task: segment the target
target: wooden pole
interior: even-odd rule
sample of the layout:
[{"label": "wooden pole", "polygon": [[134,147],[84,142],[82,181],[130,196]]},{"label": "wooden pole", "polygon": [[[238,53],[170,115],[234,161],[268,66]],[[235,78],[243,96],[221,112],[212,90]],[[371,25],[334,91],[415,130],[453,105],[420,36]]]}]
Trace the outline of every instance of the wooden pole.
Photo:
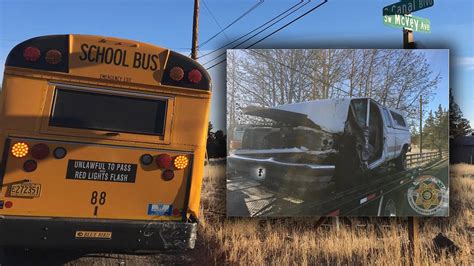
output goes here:
[{"label": "wooden pole", "polygon": [[403,29],[403,49],[413,49],[415,48],[414,41],[413,30]]},{"label": "wooden pole", "polygon": [[[419,261],[418,260],[418,248],[417,250],[418,242],[418,218],[414,217],[408,217],[408,231],[409,245],[408,249],[410,261],[410,265],[418,265]],[[415,48],[413,35],[413,31],[409,30],[403,29],[403,49],[413,49]],[[422,153],[422,121],[423,117],[422,102],[422,95],[420,95],[420,157]]]},{"label": "wooden pole", "polygon": [[419,229],[418,222],[418,218],[414,217],[408,217],[408,227],[409,247],[409,256],[411,265],[418,265],[419,263],[419,253],[417,248],[418,246],[418,227]]},{"label": "wooden pole", "polygon": [[192,45],[191,58],[195,60],[197,59],[198,41],[198,31],[199,11],[199,0],[194,0],[194,5],[193,24],[192,41]]}]

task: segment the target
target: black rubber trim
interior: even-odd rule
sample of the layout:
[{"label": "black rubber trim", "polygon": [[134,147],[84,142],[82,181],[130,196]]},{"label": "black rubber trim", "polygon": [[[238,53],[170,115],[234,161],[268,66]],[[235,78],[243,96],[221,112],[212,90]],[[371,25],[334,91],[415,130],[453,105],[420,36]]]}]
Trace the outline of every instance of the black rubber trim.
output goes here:
[{"label": "black rubber trim", "polygon": [[[25,217],[15,216],[6,216],[0,220],[0,246],[9,247],[36,248],[86,249],[101,250],[151,250],[174,249],[193,249],[195,243],[197,227],[197,223],[165,221],[145,221],[127,220],[93,219],[53,218]],[[77,232],[80,231],[111,232],[111,236],[104,238],[90,238],[78,237]]]},{"label": "black rubber trim", "polygon": [[11,139],[7,138],[5,141],[2,160],[0,167],[0,191],[2,190],[4,177],[6,170],[6,166],[7,164],[10,147]]},{"label": "black rubber trim", "polygon": [[189,201],[191,189],[192,177],[193,173],[192,169],[193,165],[193,155],[190,155],[190,158],[188,168],[189,169],[186,174],[188,175],[186,187],[186,190],[184,202],[184,208],[182,214],[182,220],[185,221],[187,220],[187,214],[189,207]]}]

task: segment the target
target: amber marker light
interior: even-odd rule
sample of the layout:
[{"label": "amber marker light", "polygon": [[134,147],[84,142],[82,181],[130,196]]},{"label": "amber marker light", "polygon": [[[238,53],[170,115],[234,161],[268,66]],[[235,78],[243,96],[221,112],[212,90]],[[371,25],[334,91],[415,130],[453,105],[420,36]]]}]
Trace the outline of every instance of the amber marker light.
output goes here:
[{"label": "amber marker light", "polygon": [[171,79],[175,81],[179,81],[183,79],[184,75],[184,70],[180,67],[173,67],[170,71],[170,75]]},{"label": "amber marker light", "polygon": [[56,50],[49,50],[47,53],[46,51],[45,60],[48,64],[52,64],[54,65],[60,63],[62,59],[62,55],[60,51]]},{"label": "amber marker light", "polygon": [[23,142],[18,142],[14,144],[11,149],[11,152],[14,157],[21,158],[25,157],[28,153],[29,152],[29,148],[27,144]]},{"label": "amber marker light", "polygon": [[186,168],[188,165],[189,161],[187,157],[183,155],[178,155],[180,156],[175,157],[174,162],[174,166],[175,168],[180,170]]}]

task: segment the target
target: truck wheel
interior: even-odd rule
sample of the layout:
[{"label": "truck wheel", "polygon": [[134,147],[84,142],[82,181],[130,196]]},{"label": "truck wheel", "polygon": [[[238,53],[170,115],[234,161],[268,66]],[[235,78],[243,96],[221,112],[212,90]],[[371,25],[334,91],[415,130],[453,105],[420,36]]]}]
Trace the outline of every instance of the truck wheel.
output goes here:
[{"label": "truck wheel", "polygon": [[401,171],[405,171],[407,168],[406,149],[403,149],[400,155],[396,160],[395,158],[395,162],[397,170]]},{"label": "truck wheel", "polygon": [[397,211],[395,201],[392,199],[388,199],[384,205],[383,212],[383,216],[389,217],[393,217],[397,215]]}]

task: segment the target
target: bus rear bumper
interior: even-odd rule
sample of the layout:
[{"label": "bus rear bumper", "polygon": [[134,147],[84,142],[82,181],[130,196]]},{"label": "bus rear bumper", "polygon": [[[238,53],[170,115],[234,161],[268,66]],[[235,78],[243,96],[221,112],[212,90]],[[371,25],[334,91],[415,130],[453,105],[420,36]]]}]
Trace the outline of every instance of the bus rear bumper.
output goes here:
[{"label": "bus rear bumper", "polygon": [[99,250],[128,250],[147,251],[173,249],[193,249],[195,244],[197,227],[197,222],[150,221],[111,220],[56,218],[37,218],[10,216],[0,217],[0,246],[9,247],[36,248],[84,249]]}]

